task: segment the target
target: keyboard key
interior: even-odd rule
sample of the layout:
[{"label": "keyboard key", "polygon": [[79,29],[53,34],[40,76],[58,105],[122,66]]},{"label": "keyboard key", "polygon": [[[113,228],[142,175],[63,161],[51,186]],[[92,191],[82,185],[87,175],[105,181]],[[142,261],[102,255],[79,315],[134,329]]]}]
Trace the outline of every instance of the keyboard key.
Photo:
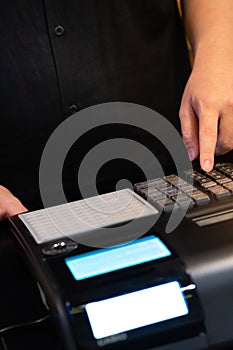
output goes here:
[{"label": "keyboard key", "polygon": [[175,202],[171,199],[167,197],[166,199],[162,199],[157,201],[157,203],[162,210],[166,211],[170,211],[174,208]]},{"label": "keyboard key", "polygon": [[181,207],[188,204],[190,208],[191,207],[194,205],[194,201],[188,196],[187,196],[184,194],[180,194],[171,198],[179,205],[177,206],[181,206]]},{"label": "keyboard key", "polygon": [[199,185],[204,189],[208,189],[212,187],[216,186],[216,182],[209,180],[211,181],[204,182]]},{"label": "keyboard key", "polygon": [[166,197],[166,195],[164,193],[157,191],[157,193],[151,194],[147,197],[152,200],[154,202],[158,201],[160,199],[165,199]]},{"label": "keyboard key", "polygon": [[194,185],[187,184],[187,186],[180,187],[180,190],[185,193],[188,194],[188,193],[196,191],[196,187],[192,186]]},{"label": "keyboard key", "polygon": [[169,189],[166,191],[167,196],[170,197],[176,196],[178,193],[178,189],[174,187]]},{"label": "keyboard key", "polygon": [[224,177],[220,179],[216,179],[216,181],[219,185],[223,185],[223,184],[232,182],[232,180],[231,179],[224,176]]},{"label": "keyboard key", "polygon": [[216,186],[209,188],[209,192],[212,194],[218,199],[227,197],[231,195],[229,191],[225,188],[219,185],[216,185]]},{"label": "keyboard key", "polygon": [[223,184],[223,187],[227,189],[232,193],[233,193],[233,181],[231,181],[231,182]]},{"label": "keyboard key", "polygon": [[190,195],[191,197],[194,201],[196,205],[200,205],[208,203],[210,200],[209,196],[201,191],[197,190],[191,194]]}]

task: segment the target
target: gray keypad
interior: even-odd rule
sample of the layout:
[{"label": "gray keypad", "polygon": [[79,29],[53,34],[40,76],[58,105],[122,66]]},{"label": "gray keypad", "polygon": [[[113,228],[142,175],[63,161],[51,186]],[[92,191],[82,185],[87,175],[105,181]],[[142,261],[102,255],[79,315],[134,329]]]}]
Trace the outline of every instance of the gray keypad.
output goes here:
[{"label": "gray keypad", "polygon": [[190,208],[207,204],[213,199],[218,201],[233,195],[233,164],[227,163],[217,164],[215,168],[210,172],[206,173],[201,170],[192,169],[184,172],[184,177],[178,177],[175,173],[161,178],[154,179],[136,184],[135,188],[138,193],[143,195],[148,201],[165,211],[170,211],[175,207],[180,207],[188,205]]}]

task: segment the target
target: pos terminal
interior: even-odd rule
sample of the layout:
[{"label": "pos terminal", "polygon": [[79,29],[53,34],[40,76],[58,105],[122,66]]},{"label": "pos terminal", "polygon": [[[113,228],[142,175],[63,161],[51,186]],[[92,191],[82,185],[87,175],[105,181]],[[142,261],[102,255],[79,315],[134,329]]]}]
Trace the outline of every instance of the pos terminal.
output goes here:
[{"label": "pos terminal", "polygon": [[[140,229],[147,219],[156,217],[160,212],[132,190],[127,189],[103,195],[104,205],[96,216],[95,205],[99,198],[95,197],[33,212],[24,213],[10,218],[12,230],[18,239],[39,286],[43,300],[55,322],[67,350],[128,349],[156,349],[160,350],[179,349],[204,349],[207,345],[207,339],[203,312],[197,289],[182,260],[171,247],[153,227],[147,232],[140,233]],[[114,245],[109,240],[107,246],[94,244],[103,227],[110,232],[113,226],[116,230],[136,218],[139,229],[135,236],[130,236]],[[120,194],[122,205],[130,199],[130,204],[124,206],[123,212],[116,202],[110,200]],[[84,243],[91,242],[90,246]]]}]

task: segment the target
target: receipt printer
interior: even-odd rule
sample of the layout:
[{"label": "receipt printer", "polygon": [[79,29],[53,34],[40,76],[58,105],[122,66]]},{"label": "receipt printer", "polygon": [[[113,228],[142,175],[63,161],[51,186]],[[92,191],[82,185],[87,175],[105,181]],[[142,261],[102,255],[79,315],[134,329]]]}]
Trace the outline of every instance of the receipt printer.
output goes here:
[{"label": "receipt printer", "polygon": [[[58,328],[65,347],[69,350],[84,350],[151,349],[165,350],[182,349],[186,350],[203,349],[207,347],[207,340],[203,313],[196,286],[179,256],[173,250],[153,229],[137,238],[124,243],[104,248],[92,247],[79,243],[71,237],[62,236],[58,238],[38,243],[33,233],[37,226],[45,212],[26,213],[11,218],[12,229],[21,244],[25,256],[37,281],[45,303]],[[145,215],[157,215],[153,208],[146,208],[153,211]],[[134,197],[139,200],[142,205],[142,199]]]}]

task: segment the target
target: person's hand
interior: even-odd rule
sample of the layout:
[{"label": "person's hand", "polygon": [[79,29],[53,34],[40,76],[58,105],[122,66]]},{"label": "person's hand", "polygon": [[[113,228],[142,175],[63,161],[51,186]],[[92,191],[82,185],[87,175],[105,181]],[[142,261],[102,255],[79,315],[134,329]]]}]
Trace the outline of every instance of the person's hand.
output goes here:
[{"label": "person's hand", "polygon": [[233,55],[231,58],[222,56],[220,51],[215,57],[207,57],[202,59],[198,59],[194,64],[193,70],[187,84],[184,92],[180,110],[180,116],[183,139],[189,154],[191,161],[200,155],[200,166],[206,171],[210,171],[214,163],[214,154],[221,155],[233,149]]},{"label": "person's hand", "polygon": [[182,100],[180,111],[180,116],[183,139],[189,154],[191,160],[200,156],[200,164],[202,169],[206,171],[210,171],[214,164],[214,154],[219,155],[224,154],[233,149],[233,48],[231,44],[233,33],[233,4],[232,0],[211,0],[213,1],[196,0],[192,1],[186,0],[184,3],[185,21],[187,33],[193,49],[194,57],[193,69],[185,89]]},{"label": "person's hand", "polygon": [[27,211],[27,210],[23,205],[9,190],[4,187],[0,185],[0,221],[1,221],[19,213]]}]

